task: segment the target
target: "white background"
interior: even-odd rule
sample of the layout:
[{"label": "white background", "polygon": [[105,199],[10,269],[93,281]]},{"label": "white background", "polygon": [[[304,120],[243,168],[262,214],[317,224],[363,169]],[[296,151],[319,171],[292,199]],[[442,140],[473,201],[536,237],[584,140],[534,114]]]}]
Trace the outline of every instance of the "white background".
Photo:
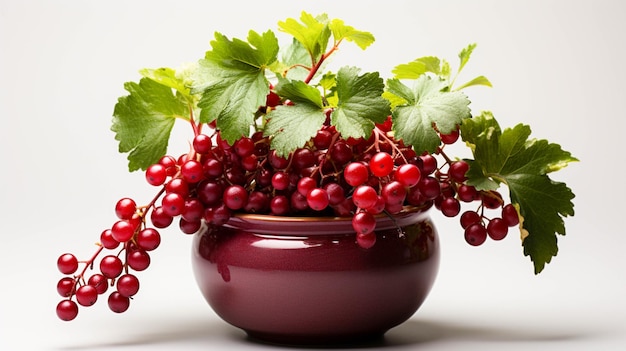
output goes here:
[{"label": "white background", "polygon": [[[576,217],[566,219],[567,235],[560,238],[560,254],[536,277],[529,259],[522,255],[518,237],[513,233],[505,241],[474,248],[464,243],[457,221],[436,216],[443,247],[441,270],[431,295],[411,320],[388,333],[388,349],[453,350],[622,350],[626,345],[626,271],[623,199],[624,195],[623,155],[626,69],[626,6],[621,1],[393,1],[136,1],[48,1],[0,0],[0,219],[0,350],[148,350],[266,349],[271,347],[247,342],[243,333],[219,320],[200,296],[190,269],[190,238],[173,230],[164,232],[162,245],[153,255],[153,265],[140,276],[142,287],[128,312],[119,316],[108,311],[104,300],[80,313],[76,320],[67,324],[56,319],[54,309],[59,299],[54,286],[60,277],[55,264],[58,255],[69,250],[84,258],[91,254],[100,231],[112,224],[114,202],[127,195],[146,202],[155,191],[143,181],[142,173],[127,173],[125,155],[119,154],[109,125],[116,98],[125,94],[122,82],[138,80],[140,67],[175,67],[201,58],[216,30],[230,37],[245,37],[247,30],[275,30],[277,21],[298,16],[302,9],[315,14],[325,12],[377,37],[376,43],[364,52],[345,42],[333,66],[352,64],[388,77],[391,68],[421,56],[436,55],[457,63],[456,53],[471,41],[479,44],[462,77],[468,79],[481,73],[492,79],[494,89],[479,87],[468,90],[474,111],[491,109],[504,127],[523,122],[532,125],[534,136],[557,142],[581,160],[552,176],[566,182],[575,192]],[[177,127],[171,153],[176,154],[186,148],[187,129]]]}]

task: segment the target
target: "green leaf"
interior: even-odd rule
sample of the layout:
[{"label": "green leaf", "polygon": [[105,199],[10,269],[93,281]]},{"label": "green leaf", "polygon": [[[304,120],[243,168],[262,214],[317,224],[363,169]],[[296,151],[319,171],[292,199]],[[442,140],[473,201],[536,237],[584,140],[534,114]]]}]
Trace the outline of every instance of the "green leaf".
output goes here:
[{"label": "green leaf", "polygon": [[304,103],[292,105],[279,105],[266,116],[268,120],[264,133],[268,136],[272,136],[270,148],[274,149],[279,156],[286,156],[293,151],[305,145],[317,132],[320,129],[326,118],[325,112],[315,105]]},{"label": "green leaf", "polygon": [[346,25],[342,20],[338,19],[333,19],[329,25],[336,43],[344,39],[351,41],[358,45],[361,49],[365,49],[372,44],[375,40],[374,36],[371,33],[357,30],[351,26]]},{"label": "green leaf", "polygon": [[419,58],[409,63],[397,65],[392,71],[394,78],[399,79],[417,79],[423,74],[428,72],[433,73],[437,75],[441,75],[441,61],[439,58],[432,56],[428,56]]},{"label": "green leaf", "polygon": [[563,182],[555,182],[545,175],[520,174],[516,175],[508,175],[505,180],[509,188],[512,203],[520,204],[520,214],[524,217],[523,228],[529,233],[523,240],[524,254],[533,260],[536,275],[544,269],[546,263],[550,263],[552,257],[557,255],[558,250],[556,234],[565,235],[565,227],[563,217],[574,215],[573,203],[570,201],[575,197],[572,192]]},{"label": "green leaf", "polygon": [[333,73],[329,72],[328,72],[323,75],[318,84],[326,91],[330,91],[335,89],[336,88],[337,80],[337,75]]},{"label": "green leaf", "polygon": [[285,79],[281,79],[275,89],[278,95],[291,101],[297,104],[300,103],[308,103],[320,109],[324,108],[320,92],[316,88],[307,84],[302,81],[289,81]]},{"label": "green leaf", "polygon": [[158,83],[171,88],[177,91],[185,96],[190,97],[191,95],[190,88],[186,85],[184,80],[177,76],[177,74],[175,70],[171,68],[166,68],[150,69],[147,68],[140,70],[140,74],[144,77],[151,79]]},{"label": "green leaf", "polygon": [[523,233],[524,254],[530,257],[534,264],[535,273],[539,273],[558,251],[556,234],[565,234],[564,217],[574,215],[573,202],[574,194],[564,183],[556,182],[548,178],[548,173],[561,169],[570,163],[578,160],[558,145],[545,140],[529,139],[531,131],[527,125],[519,124],[503,131],[491,113],[486,112],[478,116],[467,120],[461,125],[461,136],[472,150],[474,157],[470,162],[470,170],[467,174],[468,184],[476,186],[478,190],[495,190],[499,184],[504,183],[509,187],[511,202],[518,205],[520,214],[524,219],[520,227]]},{"label": "green leaf", "polygon": [[270,68],[279,76],[283,76],[284,72],[287,72],[286,78],[294,80],[304,80],[308,75],[310,71],[309,68],[311,64],[311,58],[309,54],[302,44],[294,38],[291,44],[285,47],[280,53],[281,60],[276,62],[276,66]]},{"label": "green leaf", "polygon": [[423,75],[416,80],[413,90],[396,79],[388,80],[387,85],[389,93],[404,99],[406,103],[395,108],[392,114],[395,137],[404,140],[405,144],[413,145],[415,151],[419,153],[423,151],[434,152],[441,142],[434,126],[442,133],[450,133],[467,118],[470,117],[469,101],[463,93],[443,91],[447,88],[446,82]]},{"label": "green leaf", "polygon": [[111,130],[115,133],[115,139],[119,141],[119,153],[128,153],[129,171],[144,170],[150,165],[157,162],[166,152],[170,133],[176,118],[189,119],[188,112],[188,104],[172,92],[172,88],[149,78],[142,78],[139,83],[131,82],[125,83],[124,87],[131,94],[119,98],[114,110]]},{"label": "green leaf", "polygon": [[249,134],[250,126],[254,124],[255,114],[259,107],[264,104],[269,90],[269,84],[265,76],[265,69],[276,61],[278,50],[278,42],[273,32],[267,31],[262,35],[250,30],[247,42],[237,39],[230,40],[219,33],[215,33],[215,40],[211,42],[212,50],[207,52],[204,59],[200,61],[194,80],[193,92],[203,92],[198,105],[202,110],[199,122],[208,122],[217,119],[217,126],[225,140],[231,143],[242,136]]},{"label": "green leaf", "polygon": [[473,44],[470,44],[459,52],[458,56],[460,60],[460,64],[457,72],[461,72],[465,65],[468,61],[472,53],[476,47],[476,43],[471,43]]},{"label": "green leaf", "polygon": [[338,71],[337,78],[337,90],[338,104],[331,115],[331,124],[335,126],[338,132],[345,138],[353,137],[354,138],[369,137],[374,127],[375,123],[381,123],[385,121],[390,112],[389,102],[381,96],[384,90],[384,82],[377,72],[358,75],[360,71],[357,67],[343,67]]},{"label": "green leaf", "polygon": [[309,54],[312,59],[316,62],[325,51],[327,47],[331,32],[328,25],[328,19],[325,14],[321,15],[316,18],[307,12],[303,11],[300,18],[301,22],[291,18],[278,22],[279,31],[280,30],[291,35],[302,44]]},{"label": "green leaf", "polygon": [[455,90],[460,90],[470,86],[474,86],[479,85],[485,86],[492,87],[492,86],[491,82],[485,77],[483,76],[479,76],[465,83],[460,86],[455,88]]}]

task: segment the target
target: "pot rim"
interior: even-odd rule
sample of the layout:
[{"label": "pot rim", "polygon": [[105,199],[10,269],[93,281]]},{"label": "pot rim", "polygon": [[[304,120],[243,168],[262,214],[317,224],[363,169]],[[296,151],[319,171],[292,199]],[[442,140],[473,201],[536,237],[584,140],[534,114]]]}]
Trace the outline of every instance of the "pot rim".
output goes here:
[{"label": "pot rim", "polygon": [[[258,214],[240,213],[232,216],[224,226],[236,229],[263,234],[288,235],[311,235],[327,233],[329,229],[336,234],[354,234],[354,230],[352,226],[352,217],[322,216],[317,217],[313,216],[279,216],[264,214]],[[428,215],[428,207],[405,206],[402,211],[396,214],[390,215],[383,213],[375,216],[377,222],[376,231],[393,228],[401,227],[410,223],[425,219]],[[307,223],[311,225],[302,225]]]},{"label": "pot rim", "polygon": [[[351,221],[353,217],[341,216],[289,216],[265,214],[243,213],[236,213],[231,218],[236,218],[244,220],[253,220],[273,222],[302,222],[339,221]],[[422,212],[426,213],[429,208],[414,206],[404,206],[402,210],[398,213],[390,215],[384,213],[378,214],[374,216],[376,219],[392,217],[400,217],[404,215]]]}]

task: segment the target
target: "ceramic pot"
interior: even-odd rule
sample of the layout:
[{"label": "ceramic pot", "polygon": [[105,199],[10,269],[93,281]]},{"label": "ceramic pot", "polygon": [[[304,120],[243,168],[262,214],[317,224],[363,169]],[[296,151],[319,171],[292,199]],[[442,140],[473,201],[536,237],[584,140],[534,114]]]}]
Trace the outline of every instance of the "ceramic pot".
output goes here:
[{"label": "ceramic pot", "polygon": [[381,216],[377,218],[377,242],[371,249],[363,249],[356,244],[350,218],[304,217],[283,217],[263,215],[238,215],[221,227],[204,227],[195,235],[193,243],[193,268],[200,290],[214,311],[226,322],[245,331],[251,339],[282,344],[330,344],[359,342],[381,338],[388,330],[404,322],[414,314],[428,295],[438,271],[440,250],[437,232],[427,212],[407,210],[393,217]]}]

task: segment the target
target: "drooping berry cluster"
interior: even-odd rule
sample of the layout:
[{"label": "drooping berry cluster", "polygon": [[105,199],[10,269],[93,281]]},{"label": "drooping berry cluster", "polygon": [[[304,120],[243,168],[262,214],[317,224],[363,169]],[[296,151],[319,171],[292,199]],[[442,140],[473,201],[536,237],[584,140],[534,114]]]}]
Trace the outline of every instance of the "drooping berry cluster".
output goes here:
[{"label": "drooping berry cluster", "polygon": [[[155,229],[147,226],[144,220],[145,208],[138,208],[134,200],[127,198],[122,198],[116,203],[115,210],[118,220],[110,227],[101,232],[98,248],[92,257],[84,262],[80,262],[75,255],[68,253],[62,254],[57,261],[57,266],[60,272],[66,275],[57,282],[57,292],[64,298],[56,307],[57,314],[60,319],[68,321],[77,317],[79,305],[86,307],[95,304],[99,297],[112,289],[107,299],[109,308],[113,311],[119,313],[126,311],[129,307],[131,298],[139,291],[139,280],[133,272],[143,271],[149,267],[151,260],[148,252],[154,250],[160,245],[161,239],[160,233]],[[98,257],[104,249],[111,250],[117,250],[117,254],[109,254],[99,259],[98,272],[87,276],[88,269],[94,269]],[[79,270],[81,264],[84,266]]]},{"label": "drooping berry cluster", "polygon": [[[482,245],[488,237],[494,240],[502,240],[508,233],[508,228],[519,224],[519,217],[517,209],[511,204],[506,204],[502,196],[498,191],[490,190],[483,190],[479,191],[473,186],[466,183],[467,179],[466,174],[469,170],[469,164],[462,160],[451,160],[440,147],[437,153],[443,156],[446,164],[438,169],[435,176],[441,186],[441,191],[435,200],[435,207],[441,211],[444,216],[455,217],[461,213],[460,224],[464,230],[464,237],[468,244],[475,246]],[[440,135],[443,146],[455,143],[459,138],[459,133],[456,131],[447,135]],[[466,203],[479,202],[478,209],[461,212],[461,202]],[[490,218],[487,211],[494,212],[490,210],[501,210]]]}]

